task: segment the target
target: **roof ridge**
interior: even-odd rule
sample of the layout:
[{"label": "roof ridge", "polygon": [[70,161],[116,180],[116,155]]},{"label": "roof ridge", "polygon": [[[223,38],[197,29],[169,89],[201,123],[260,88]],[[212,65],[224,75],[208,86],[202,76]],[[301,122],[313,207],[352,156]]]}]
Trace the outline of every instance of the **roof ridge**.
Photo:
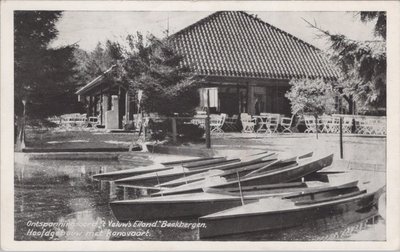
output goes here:
[{"label": "roof ridge", "polygon": [[265,21],[258,17],[248,13],[244,11],[237,11],[253,19],[278,31],[279,32],[280,32],[306,45],[309,46],[318,51],[321,52],[322,50],[315,46],[293,35],[271,24]]},{"label": "roof ridge", "polygon": [[200,25],[209,20],[226,11],[217,11],[205,17],[190,25],[178,31],[173,34],[172,33],[169,37],[169,39],[175,38],[174,37],[179,35],[185,32],[186,31],[191,29],[196,26]]}]

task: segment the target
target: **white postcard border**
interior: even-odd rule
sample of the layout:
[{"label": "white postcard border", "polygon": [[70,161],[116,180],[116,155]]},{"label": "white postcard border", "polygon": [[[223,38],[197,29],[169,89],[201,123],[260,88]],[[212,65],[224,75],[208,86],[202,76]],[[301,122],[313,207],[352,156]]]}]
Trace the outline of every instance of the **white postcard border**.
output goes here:
[{"label": "white postcard border", "polygon": [[[16,1],[2,1],[1,6],[1,245],[4,250],[30,251],[39,250],[43,251],[70,250],[137,250],[141,251],[156,250],[300,250],[400,250],[399,237],[400,217],[400,199],[399,187],[400,175],[400,164],[399,160],[400,148],[399,130],[400,126],[400,76],[400,52],[399,48],[400,44],[400,1],[394,1],[321,1],[287,1],[283,2],[265,1],[254,1],[250,2],[240,1],[152,1],[146,2],[138,1]],[[184,242],[128,241],[50,241],[40,242],[14,241],[14,220],[13,211],[14,205],[13,170],[13,104],[13,10],[37,10],[35,9],[50,10],[135,11],[139,10],[168,11],[180,10],[187,11],[237,10],[258,11],[345,11],[378,10],[387,11],[387,54],[388,64],[387,119],[388,123],[387,136],[387,233],[387,242],[381,242],[275,242],[208,242],[204,241]]]}]

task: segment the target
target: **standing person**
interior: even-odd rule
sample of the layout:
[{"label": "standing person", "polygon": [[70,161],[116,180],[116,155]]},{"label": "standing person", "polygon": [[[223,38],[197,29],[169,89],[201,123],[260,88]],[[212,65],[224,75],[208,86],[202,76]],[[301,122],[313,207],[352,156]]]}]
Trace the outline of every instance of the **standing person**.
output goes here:
[{"label": "standing person", "polygon": [[255,103],[255,115],[260,115],[260,102],[259,104],[258,98],[256,98]]}]

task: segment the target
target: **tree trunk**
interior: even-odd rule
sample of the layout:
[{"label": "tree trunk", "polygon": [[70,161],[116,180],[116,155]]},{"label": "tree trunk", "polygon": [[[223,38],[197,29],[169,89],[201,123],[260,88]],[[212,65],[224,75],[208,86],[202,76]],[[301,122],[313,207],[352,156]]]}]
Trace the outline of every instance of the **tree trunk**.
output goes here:
[{"label": "tree trunk", "polygon": [[315,118],[316,133],[316,139],[318,139],[318,116],[316,113]]},{"label": "tree trunk", "polygon": [[17,116],[17,135],[16,140],[15,151],[20,152],[21,152],[24,147],[25,147],[24,138],[24,129],[23,120],[21,116]]},{"label": "tree trunk", "polygon": [[23,105],[23,114],[21,118],[21,116],[17,116],[17,131],[18,131],[16,143],[15,150],[19,152],[23,150],[26,146],[25,145],[25,132],[26,114],[26,101],[24,100],[22,101]]}]

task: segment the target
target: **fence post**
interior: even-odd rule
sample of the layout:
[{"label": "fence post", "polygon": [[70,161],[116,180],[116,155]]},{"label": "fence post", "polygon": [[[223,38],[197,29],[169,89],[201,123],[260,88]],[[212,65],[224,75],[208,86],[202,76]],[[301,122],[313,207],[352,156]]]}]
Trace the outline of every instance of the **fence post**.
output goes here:
[{"label": "fence post", "polygon": [[211,148],[211,143],[210,126],[210,113],[209,109],[210,105],[210,99],[209,88],[207,91],[207,115],[205,121],[206,139],[206,148]]},{"label": "fence post", "polygon": [[340,141],[340,158],[343,159],[343,135],[342,122],[343,118],[341,117],[340,116],[339,125],[339,131],[340,135],[339,133]]},{"label": "fence post", "polygon": [[171,118],[172,122],[172,135],[173,143],[176,143],[177,141],[177,129],[176,122],[176,118],[173,117]]}]

